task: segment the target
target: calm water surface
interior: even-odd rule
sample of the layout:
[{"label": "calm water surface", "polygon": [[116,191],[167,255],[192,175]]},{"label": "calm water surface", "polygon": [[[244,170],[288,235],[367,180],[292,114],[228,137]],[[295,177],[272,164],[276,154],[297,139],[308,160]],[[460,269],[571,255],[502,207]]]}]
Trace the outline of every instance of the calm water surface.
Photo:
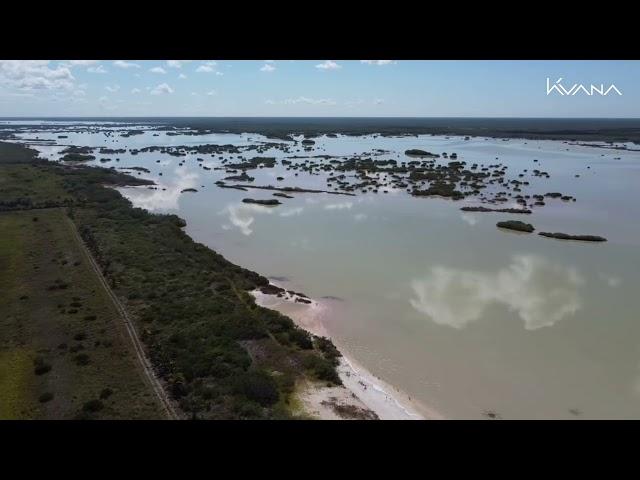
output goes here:
[{"label": "calm water surface", "polygon": [[[576,203],[550,199],[524,219],[510,214],[461,212],[460,207],[473,202],[411,197],[400,191],[352,196],[303,193],[275,208],[243,204],[242,198],[273,198],[270,191],[218,189],[214,182],[229,174],[201,168],[195,158],[205,158],[204,166],[220,166],[218,156],[190,155],[178,158],[158,153],[95,155],[113,160],[102,166],[144,166],[163,191],[140,187],[120,189],[136,205],[153,211],[175,213],[188,220],[186,231],[195,239],[220,252],[231,261],[274,278],[280,284],[324,302],[323,323],[338,345],[374,374],[450,418],[480,418],[493,411],[503,418],[640,418],[640,314],[638,288],[640,277],[640,202],[640,153],[568,145],[562,142],[426,136],[398,138],[340,137],[316,139],[314,152],[248,152],[243,156],[350,155],[382,149],[392,152],[375,158],[407,160],[403,152],[409,148],[455,153],[467,163],[506,164],[512,179],[524,169],[549,171],[551,179],[532,178],[522,194],[540,194],[557,191],[577,197]],[[148,132],[128,138],[106,136],[102,133],[68,133],[68,139],[57,139],[59,133],[26,133],[22,137],[54,140],[61,145],[102,146],[113,148],[202,144],[207,143],[247,145],[268,140],[256,134],[230,135],[168,136],[163,132]],[[496,221],[518,219],[534,224],[537,230],[606,236],[609,241],[602,244],[561,241],[496,229]],[[285,171],[280,164],[273,169],[252,170],[256,184],[326,188],[325,176]],[[48,158],[57,159],[62,146],[37,146]],[[180,193],[184,188],[196,188],[198,193]]]}]

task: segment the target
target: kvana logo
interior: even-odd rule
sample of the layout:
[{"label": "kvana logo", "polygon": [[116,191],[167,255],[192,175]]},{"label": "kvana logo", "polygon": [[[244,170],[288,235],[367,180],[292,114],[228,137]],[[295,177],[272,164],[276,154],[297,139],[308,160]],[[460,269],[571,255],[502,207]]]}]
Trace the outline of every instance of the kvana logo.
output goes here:
[{"label": "kvana logo", "polygon": [[592,83],[588,88],[581,84],[574,84],[568,89],[561,84],[563,78],[559,78],[555,83],[551,84],[550,78],[547,76],[547,95],[551,95],[554,91],[561,95],[576,95],[579,93],[591,96],[597,94],[603,96],[605,96],[612,92],[622,96],[621,92],[613,83],[605,89],[605,84],[593,85]]}]

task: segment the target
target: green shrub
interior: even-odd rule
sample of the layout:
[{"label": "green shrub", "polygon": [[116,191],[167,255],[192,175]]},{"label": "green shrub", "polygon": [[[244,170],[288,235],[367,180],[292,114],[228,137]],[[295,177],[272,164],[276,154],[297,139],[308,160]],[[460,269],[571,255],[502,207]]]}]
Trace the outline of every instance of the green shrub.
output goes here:
[{"label": "green shrub", "polygon": [[309,333],[297,327],[289,331],[289,339],[298,346],[302,349],[308,350],[313,348],[313,344]]},{"label": "green shrub", "polygon": [[101,392],[99,398],[102,400],[108,399],[113,393],[113,390],[109,388],[104,388]]},{"label": "green shrub", "polygon": [[34,373],[37,375],[42,375],[48,373],[52,368],[52,366],[45,361],[43,357],[37,357],[34,361]]},{"label": "green shrub", "polygon": [[97,399],[94,399],[87,402],[85,402],[82,409],[86,412],[90,412],[94,413],[100,411],[104,408],[104,405],[102,401]]},{"label": "green shrub", "polygon": [[254,401],[262,406],[269,406],[277,402],[279,398],[277,386],[273,378],[267,373],[261,370],[251,370],[237,377],[234,388],[235,392],[244,395],[250,400]]},{"label": "green shrub", "polygon": [[326,359],[330,361],[333,365],[337,366],[339,363],[339,359],[342,355],[329,338],[323,337],[316,337],[316,343],[319,349],[323,354]]},{"label": "green shrub", "polygon": [[80,354],[79,354],[74,357],[74,361],[77,365],[81,366],[85,366],[89,364],[90,362],[90,358],[88,354],[84,353]]},{"label": "green shrub", "polygon": [[304,358],[303,365],[306,369],[312,372],[317,379],[327,381],[340,386],[342,382],[332,362],[315,354],[309,354]]},{"label": "green shrub", "polygon": [[41,394],[38,399],[40,403],[46,403],[50,401],[54,398],[54,395],[53,394],[49,392],[44,392],[46,393]]}]

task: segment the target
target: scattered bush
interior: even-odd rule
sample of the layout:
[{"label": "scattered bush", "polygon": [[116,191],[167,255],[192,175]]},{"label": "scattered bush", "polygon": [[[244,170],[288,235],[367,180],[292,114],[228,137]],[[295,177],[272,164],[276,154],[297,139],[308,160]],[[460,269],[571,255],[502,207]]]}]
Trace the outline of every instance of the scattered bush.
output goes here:
[{"label": "scattered bush", "polygon": [[289,333],[289,339],[298,346],[302,349],[308,350],[313,348],[313,344],[309,333],[299,328],[293,328]]},{"label": "scattered bush", "polygon": [[323,353],[324,357],[328,360],[336,367],[339,363],[339,359],[342,355],[329,338],[323,337],[316,337],[316,343],[319,350]]},{"label": "scattered bush", "polygon": [[104,405],[102,401],[98,399],[94,399],[84,403],[83,407],[83,411],[88,412],[94,413],[100,411],[104,408]]},{"label": "scattered bush", "polygon": [[254,401],[262,406],[270,406],[278,401],[279,395],[276,383],[269,374],[261,370],[253,370],[244,373],[237,378],[234,389],[236,393],[243,394],[250,400]]},{"label": "scattered bush", "polygon": [[113,390],[109,388],[104,388],[101,392],[99,396],[100,399],[103,400],[107,399],[113,394]]},{"label": "scattered bush", "polygon": [[311,371],[315,375],[317,379],[327,381],[340,386],[342,382],[332,362],[315,354],[309,354],[304,359],[303,364],[306,369]]},{"label": "scattered bush", "polygon": [[40,403],[46,403],[50,401],[54,398],[54,395],[53,394],[49,392],[44,392],[46,393],[41,394],[38,399]]},{"label": "scattered bush", "polygon": [[37,357],[34,361],[34,373],[37,375],[42,375],[48,373],[52,368],[52,366],[46,362],[45,362],[44,358],[40,357]]},{"label": "scattered bush", "polygon": [[90,358],[88,354],[82,353],[83,354],[79,354],[74,357],[74,361],[77,365],[81,366],[85,366],[89,364],[90,362]]}]

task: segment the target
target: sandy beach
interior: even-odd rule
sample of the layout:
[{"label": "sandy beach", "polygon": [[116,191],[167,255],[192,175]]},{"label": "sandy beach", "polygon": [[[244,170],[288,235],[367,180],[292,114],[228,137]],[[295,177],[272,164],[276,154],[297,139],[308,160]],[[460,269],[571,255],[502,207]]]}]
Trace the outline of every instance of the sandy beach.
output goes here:
[{"label": "sandy beach", "polygon": [[[408,395],[378,378],[352,359],[342,346],[335,344],[343,355],[337,369],[344,386],[329,387],[322,383],[309,382],[299,385],[297,396],[307,414],[316,418],[329,420],[344,419],[418,420],[426,420],[445,419],[441,414],[411,399]],[[265,294],[258,290],[251,291],[258,305],[278,311],[290,317],[297,325],[318,336],[329,336],[321,320],[322,316],[328,314],[328,307],[325,302],[310,299],[311,303],[298,303],[293,296],[280,297]]]}]

